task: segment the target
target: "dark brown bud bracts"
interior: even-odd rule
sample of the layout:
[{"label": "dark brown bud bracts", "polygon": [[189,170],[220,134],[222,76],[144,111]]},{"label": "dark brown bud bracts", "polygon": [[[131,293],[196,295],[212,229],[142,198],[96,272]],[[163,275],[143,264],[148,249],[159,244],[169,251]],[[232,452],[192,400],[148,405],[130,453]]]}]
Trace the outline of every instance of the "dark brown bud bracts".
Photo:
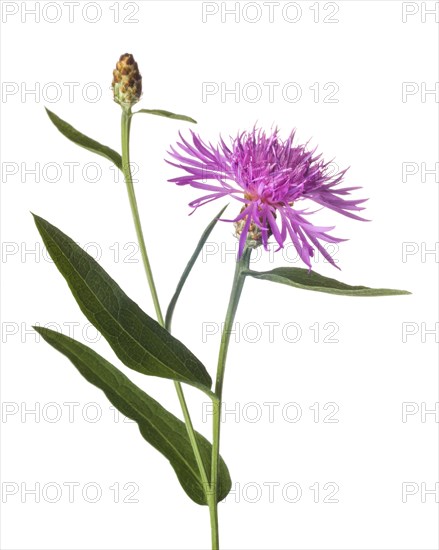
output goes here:
[{"label": "dark brown bud bracts", "polygon": [[132,54],[127,53],[122,55],[116,65],[116,68],[113,72],[113,80],[112,84],[114,95],[114,100],[121,105],[125,109],[130,107],[139,101],[142,91],[142,78],[137,65]]}]

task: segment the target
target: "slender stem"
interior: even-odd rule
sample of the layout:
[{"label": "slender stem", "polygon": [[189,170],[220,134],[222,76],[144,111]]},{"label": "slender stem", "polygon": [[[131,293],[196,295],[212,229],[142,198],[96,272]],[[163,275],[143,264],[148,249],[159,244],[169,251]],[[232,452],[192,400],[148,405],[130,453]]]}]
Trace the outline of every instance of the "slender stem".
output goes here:
[{"label": "slender stem", "polygon": [[[129,143],[130,137],[130,129],[132,114],[131,109],[123,109],[121,125],[122,157],[122,167],[129,199],[130,206],[143,263],[150,290],[158,322],[163,327],[169,330],[165,323],[155,285],[151,267],[147,253],[146,246],[144,238],[131,174],[130,163]],[[174,383],[182,410],[189,438],[200,473],[207,501],[210,502],[211,498],[209,495],[209,482],[199,449],[191,419],[181,384],[180,382],[174,380]]]},{"label": "slender stem", "polygon": [[221,422],[222,395],[225,370],[228,350],[232,328],[239,301],[245,281],[244,271],[248,268],[252,249],[250,248],[244,250],[242,257],[237,263],[223,329],[222,334],[218,360],[215,391],[218,401],[213,403],[213,439],[211,469],[211,491],[215,497],[213,500],[213,510],[211,510],[212,540],[212,550],[219,550],[218,510],[217,512],[218,493],[218,472]]},{"label": "slender stem", "polygon": [[219,528],[218,519],[217,498],[215,492],[211,492],[214,496],[211,499],[209,506],[210,515],[211,531],[211,546],[212,550],[219,550]]},{"label": "slender stem", "polygon": [[180,382],[174,381],[175,386],[180,403],[184,418],[189,438],[195,457],[200,473],[206,498],[209,504],[209,482],[197,443],[195,433],[187,405],[182,387]]},{"label": "slender stem", "polygon": [[164,327],[164,322],[149,260],[146,249],[146,247],[140,220],[138,208],[132,179],[130,166],[129,139],[132,113],[130,109],[127,110],[123,109],[121,126],[122,136],[122,167],[129,199],[131,210],[141,254],[144,267],[151,293],[157,318],[160,324]]}]

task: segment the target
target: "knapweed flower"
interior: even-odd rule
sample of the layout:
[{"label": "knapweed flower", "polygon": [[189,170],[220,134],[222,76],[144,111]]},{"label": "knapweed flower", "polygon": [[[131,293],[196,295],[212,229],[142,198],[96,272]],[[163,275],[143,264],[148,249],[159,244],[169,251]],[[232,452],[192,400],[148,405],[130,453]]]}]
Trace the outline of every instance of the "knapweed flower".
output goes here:
[{"label": "knapweed flower", "polygon": [[307,218],[312,213],[306,208],[301,208],[301,203],[306,199],[354,219],[365,220],[354,213],[364,209],[359,205],[368,199],[346,199],[357,187],[340,187],[346,170],[334,174],[330,162],[326,162],[312,150],[307,150],[306,145],[294,145],[294,130],[284,142],[280,139],[277,127],[270,136],[260,129],[255,128],[251,131],[240,133],[228,146],[221,137],[218,145],[206,144],[192,131],[192,144],[181,136],[177,148],[171,147],[169,154],[175,162],[167,161],[171,165],[181,168],[188,173],[168,180],[179,185],[187,185],[209,192],[188,204],[195,209],[209,202],[224,197],[232,197],[241,203],[240,213],[233,219],[224,221],[234,222],[239,241],[238,258],[242,255],[245,246],[257,246],[262,244],[266,250],[271,236],[277,241],[279,251],[289,237],[302,260],[311,270],[311,259],[316,248],[333,266],[337,267],[322,243],[337,243],[345,240],[328,234],[334,227],[314,226]]},{"label": "knapweed flower", "polygon": [[113,87],[114,100],[124,108],[128,108],[138,102],[141,96],[142,90],[142,78],[137,65],[132,54],[127,53],[120,56],[120,58],[116,65],[116,68],[113,73],[112,89]]}]

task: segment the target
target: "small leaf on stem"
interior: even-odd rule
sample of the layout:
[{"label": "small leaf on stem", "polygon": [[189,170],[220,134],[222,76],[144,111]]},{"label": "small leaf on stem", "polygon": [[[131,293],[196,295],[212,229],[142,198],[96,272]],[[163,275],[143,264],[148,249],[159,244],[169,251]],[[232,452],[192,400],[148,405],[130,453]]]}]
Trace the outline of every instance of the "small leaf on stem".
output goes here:
[{"label": "small leaf on stem", "polygon": [[142,109],[133,113],[133,114],[142,113],[148,114],[165,117],[167,118],[185,121],[197,124],[197,121],[190,117],[185,115],[177,114],[165,110],[157,109],[150,110],[148,109]]},{"label": "small leaf on stem", "polygon": [[72,142],[88,150],[106,158],[115,164],[118,169],[122,170],[122,159],[121,155],[109,147],[101,144],[98,142],[81,133],[68,123],[60,118],[52,112],[46,108],[46,111],[50,119],[59,131]]},{"label": "small leaf on stem", "polygon": [[216,224],[228,205],[225,205],[209,224],[204,231],[182,275],[177,285],[176,289],[167,309],[165,321],[165,325],[168,330],[170,330],[172,321],[173,313],[177,302],[183,287],[204,245]]}]

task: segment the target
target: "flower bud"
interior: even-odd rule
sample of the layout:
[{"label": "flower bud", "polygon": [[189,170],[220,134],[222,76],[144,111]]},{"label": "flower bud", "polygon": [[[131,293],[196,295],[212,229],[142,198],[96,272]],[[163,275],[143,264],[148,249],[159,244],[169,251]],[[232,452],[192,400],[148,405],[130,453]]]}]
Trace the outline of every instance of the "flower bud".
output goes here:
[{"label": "flower bud", "polygon": [[138,66],[134,59],[133,55],[127,53],[122,55],[116,65],[116,68],[113,72],[113,80],[112,84],[114,95],[114,100],[122,106],[122,108],[127,109],[139,101],[142,91],[142,78],[139,71]]}]

